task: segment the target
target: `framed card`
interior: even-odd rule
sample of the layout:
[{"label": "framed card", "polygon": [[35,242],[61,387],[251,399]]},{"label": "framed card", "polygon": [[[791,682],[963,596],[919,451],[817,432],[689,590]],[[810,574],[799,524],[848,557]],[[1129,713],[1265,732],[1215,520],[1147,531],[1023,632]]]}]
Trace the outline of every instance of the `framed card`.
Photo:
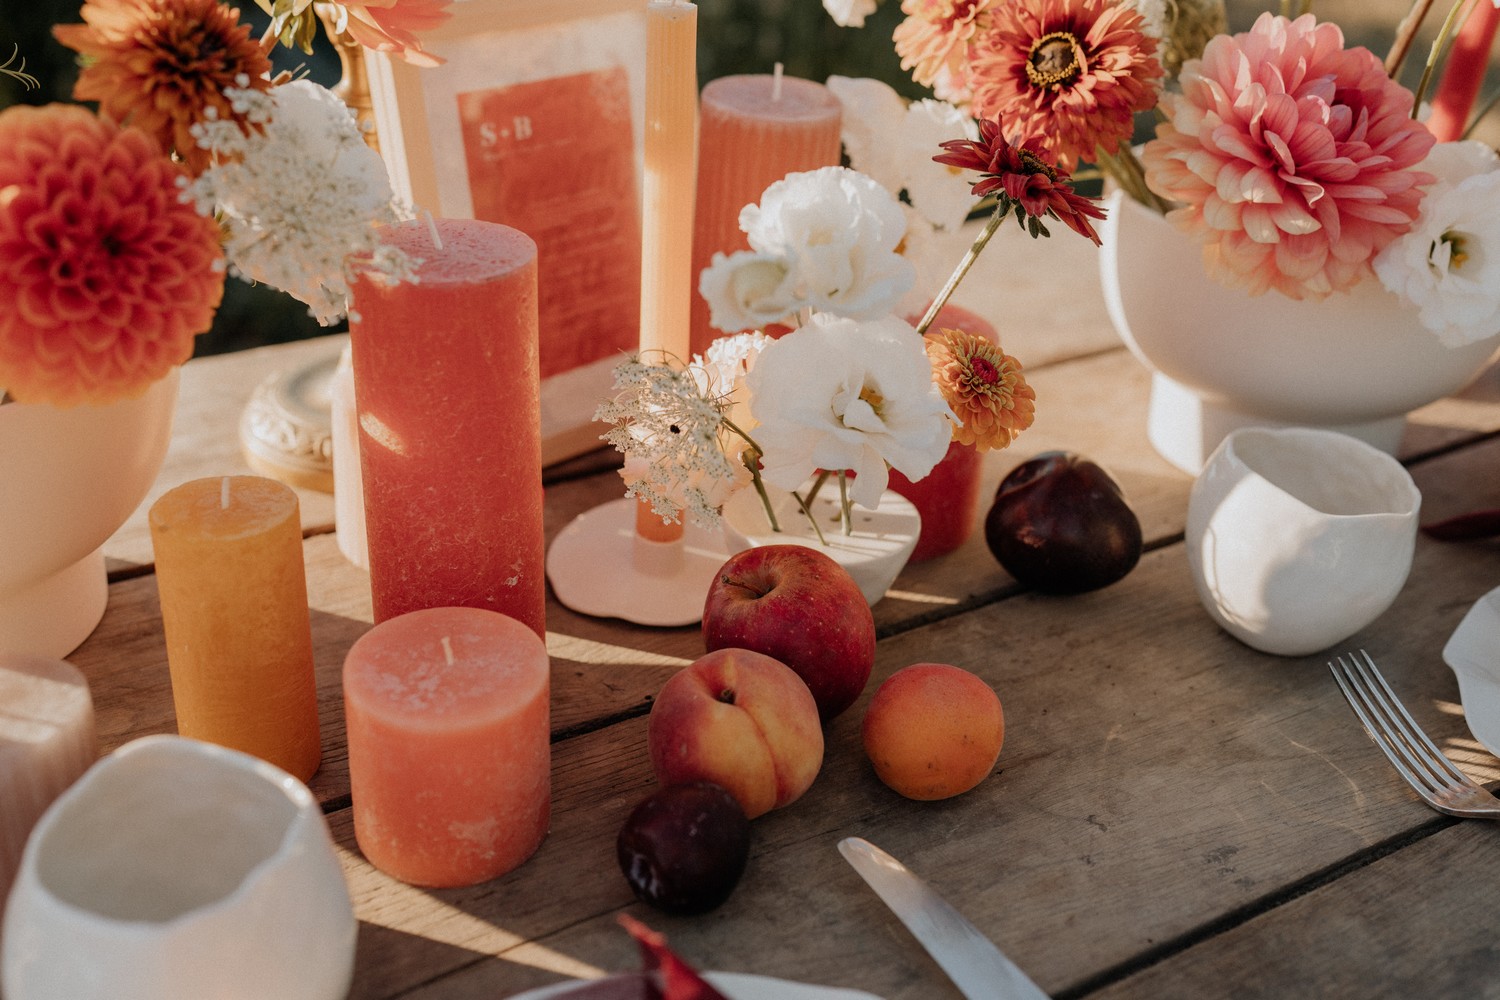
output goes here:
[{"label": "framed card", "polygon": [[378,140],[398,195],[436,216],[476,218],[503,223],[529,234],[538,245],[543,457],[548,464],[599,446],[602,428],[591,420],[595,407],[610,391],[612,370],[622,354],[638,348],[641,257],[640,190],[644,110],[646,19],[642,0],[458,0],[448,23],[423,35],[423,48],[446,60],[440,67],[424,69],[366,50]]}]

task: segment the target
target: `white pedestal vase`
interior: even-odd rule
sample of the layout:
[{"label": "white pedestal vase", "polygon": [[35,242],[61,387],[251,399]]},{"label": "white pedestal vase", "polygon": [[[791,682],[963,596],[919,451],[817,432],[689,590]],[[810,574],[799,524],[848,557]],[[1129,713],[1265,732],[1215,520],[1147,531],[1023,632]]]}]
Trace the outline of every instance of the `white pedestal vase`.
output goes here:
[{"label": "white pedestal vase", "polygon": [[175,369],[137,398],[100,406],[85,405],[63,408],[30,402],[0,405],[0,600],[0,653],[23,653],[63,658],[83,642],[102,618],[107,601],[107,581],[102,546],[142,503],[160,470],[170,442],[180,376]]},{"label": "white pedestal vase", "polygon": [[1156,450],[1175,466],[1195,475],[1228,432],[1243,426],[1309,426],[1345,432],[1389,453],[1398,447],[1408,412],[1463,388],[1485,368],[1500,346],[1500,336],[1451,349],[1422,327],[1416,314],[1372,277],[1347,294],[1335,294],[1321,301],[1296,301],[1273,291],[1256,297],[1219,284],[1204,273],[1200,247],[1158,214],[1116,191],[1107,200],[1108,219],[1098,226],[1103,243],[1100,260],[1102,286],[1111,319],[1129,349],[1154,372],[1147,434]]},{"label": "white pedestal vase", "polygon": [[795,499],[787,492],[767,487],[781,531],[772,531],[760,495],[752,488],[739,490],[724,504],[722,525],[726,544],[731,554],[756,546],[796,543],[820,550],[842,565],[852,576],[871,605],[883,597],[909,559],[915,547],[921,526],[920,516],[912,502],[891,490],[884,491],[878,507],[874,510],[853,506],[853,534],[842,534],[837,485],[831,481],[824,485],[811,506],[827,544],[821,542]]}]

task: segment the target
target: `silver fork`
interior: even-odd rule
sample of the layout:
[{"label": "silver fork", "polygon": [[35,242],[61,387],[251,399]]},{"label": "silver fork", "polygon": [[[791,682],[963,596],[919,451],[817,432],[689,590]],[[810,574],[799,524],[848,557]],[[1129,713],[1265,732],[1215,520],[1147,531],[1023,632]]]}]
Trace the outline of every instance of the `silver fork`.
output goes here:
[{"label": "silver fork", "polygon": [[1361,650],[1346,657],[1339,656],[1328,664],[1343,694],[1376,744],[1420,797],[1436,810],[1459,817],[1500,819],[1500,800],[1461,771],[1436,747],[1411,717],[1379,672],[1369,654]]}]

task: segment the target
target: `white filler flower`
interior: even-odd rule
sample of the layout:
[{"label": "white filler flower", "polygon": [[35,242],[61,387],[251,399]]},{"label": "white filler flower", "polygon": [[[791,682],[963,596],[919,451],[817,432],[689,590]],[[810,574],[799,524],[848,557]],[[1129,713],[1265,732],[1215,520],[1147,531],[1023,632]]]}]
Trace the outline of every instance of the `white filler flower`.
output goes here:
[{"label": "white filler flower", "polygon": [[873,510],[888,482],[887,463],[914,481],[926,475],[946,452],[950,442],[949,409],[938,392],[922,342],[909,324],[891,317],[865,322],[816,313],[809,323],[766,346],[747,378],[756,442],[764,450],[762,477],[772,485],[794,491],[818,469],[856,472],[851,491],[853,501]]},{"label": "white filler flower", "polygon": [[823,6],[836,23],[844,27],[863,27],[867,17],[876,12],[878,0],[823,0]]}]

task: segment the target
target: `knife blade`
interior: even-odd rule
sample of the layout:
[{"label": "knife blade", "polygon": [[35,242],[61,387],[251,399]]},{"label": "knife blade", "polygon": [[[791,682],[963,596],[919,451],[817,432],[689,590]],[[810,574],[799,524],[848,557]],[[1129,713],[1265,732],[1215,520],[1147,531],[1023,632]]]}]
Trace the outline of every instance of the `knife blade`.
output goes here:
[{"label": "knife blade", "polygon": [[852,837],[839,841],[838,850],[930,954],[968,1000],[1049,1000],[1048,995],[1039,988],[963,915],[899,861],[862,838]]}]

